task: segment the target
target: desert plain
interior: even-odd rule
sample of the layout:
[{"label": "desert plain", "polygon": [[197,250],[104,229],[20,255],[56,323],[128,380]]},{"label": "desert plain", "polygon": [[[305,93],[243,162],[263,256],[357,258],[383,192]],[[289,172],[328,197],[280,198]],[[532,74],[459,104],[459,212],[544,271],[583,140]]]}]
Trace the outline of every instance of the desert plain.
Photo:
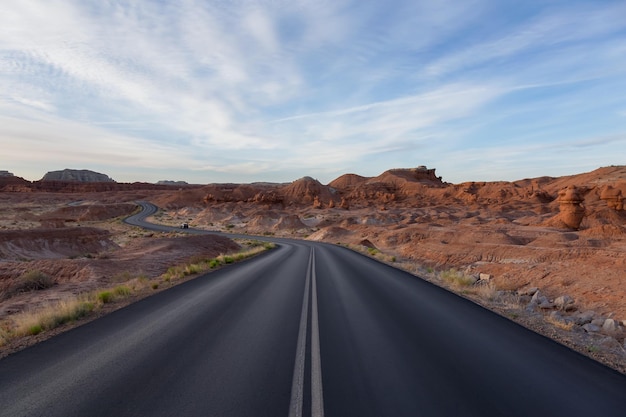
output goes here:
[{"label": "desert plain", "polygon": [[[163,283],[163,275],[172,266],[239,251],[243,243],[221,235],[186,235],[184,231],[165,233],[150,232],[122,223],[122,219],[138,211],[137,201],[149,201],[161,209],[150,221],[173,226],[188,223],[192,228],[262,237],[283,237],[313,240],[345,245],[445,287],[621,371],[626,372],[625,332],[626,318],[626,166],[611,166],[571,176],[522,179],[517,181],[448,183],[432,169],[424,167],[391,169],[374,178],[347,173],[325,185],[307,176],[289,183],[215,184],[201,185],[63,181],[27,181],[13,175],[0,176],[0,334],[11,335],[18,317],[67,298],[128,282]],[[9,353],[47,336],[0,337],[0,352]],[[47,278],[46,285],[24,283],[26,278],[36,273]]]}]

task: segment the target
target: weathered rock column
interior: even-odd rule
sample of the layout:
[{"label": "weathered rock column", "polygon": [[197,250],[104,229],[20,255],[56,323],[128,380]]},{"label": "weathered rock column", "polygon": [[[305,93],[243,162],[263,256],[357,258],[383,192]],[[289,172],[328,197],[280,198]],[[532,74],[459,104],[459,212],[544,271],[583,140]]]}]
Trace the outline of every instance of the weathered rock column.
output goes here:
[{"label": "weathered rock column", "polygon": [[565,189],[560,191],[558,201],[560,205],[559,207],[560,211],[559,218],[567,227],[577,230],[579,227],[585,215],[585,208],[582,203],[584,199],[580,190],[575,186],[571,185]]}]

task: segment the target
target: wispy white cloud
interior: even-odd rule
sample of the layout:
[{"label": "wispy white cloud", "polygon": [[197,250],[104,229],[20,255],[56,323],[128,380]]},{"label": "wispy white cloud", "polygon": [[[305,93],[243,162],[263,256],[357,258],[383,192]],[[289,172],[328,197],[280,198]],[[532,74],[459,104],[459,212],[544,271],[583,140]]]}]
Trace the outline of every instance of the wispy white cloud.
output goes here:
[{"label": "wispy white cloud", "polygon": [[[260,179],[265,172],[277,178],[301,170],[301,174],[328,173],[362,165],[373,171],[411,164],[434,163],[469,175],[483,168],[472,169],[464,152],[473,149],[508,162],[510,154],[533,165],[531,153],[520,150],[515,141],[571,143],[577,138],[621,137],[626,99],[626,21],[617,17],[626,14],[625,3],[573,1],[563,5],[528,2],[517,13],[489,0],[427,2],[395,0],[389,4],[346,0],[209,1],[154,2],[29,0],[9,3],[0,15],[0,136],[12,161],[33,162],[38,168],[53,154],[51,165],[81,160],[111,167],[113,177],[118,166],[154,169],[155,180],[166,177],[156,169],[187,168],[190,178],[249,174],[249,180]],[[589,148],[607,149],[621,142],[590,139]],[[448,162],[449,155],[462,159],[462,163]],[[599,165],[604,154],[593,151]],[[569,158],[582,158],[574,152]]]}]

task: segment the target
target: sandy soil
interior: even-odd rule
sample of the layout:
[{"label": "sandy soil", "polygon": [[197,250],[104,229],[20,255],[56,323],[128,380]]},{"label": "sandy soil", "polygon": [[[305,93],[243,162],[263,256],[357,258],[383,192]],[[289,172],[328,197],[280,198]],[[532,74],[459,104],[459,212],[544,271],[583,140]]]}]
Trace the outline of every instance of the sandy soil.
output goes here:
[{"label": "sandy soil", "polygon": [[[452,288],[524,324],[596,357],[605,351],[605,362],[626,371],[624,327],[626,316],[626,213],[622,205],[626,194],[626,167],[605,167],[589,173],[559,178],[546,177],[509,182],[447,184],[427,169],[390,170],[373,179],[348,173],[325,186],[308,176],[288,184],[215,184],[187,189],[131,190],[86,193],[22,192],[0,192],[0,290],[6,294],[20,274],[36,268],[54,276],[57,284],[52,289],[0,297],[0,318],[67,293],[81,292],[135,274],[157,275],[170,264],[194,255],[193,247],[204,253],[224,252],[230,248],[229,243],[177,236],[158,237],[122,224],[118,219],[136,210],[133,201],[149,200],[163,208],[154,221],[174,226],[186,221],[193,227],[248,234],[286,236],[350,245],[445,285],[439,277],[453,268],[470,277],[489,276],[498,297],[486,297],[469,288]],[[616,319],[617,327],[614,331],[587,332],[579,326],[549,325],[547,319],[556,312],[572,320],[576,314],[593,312],[594,320]],[[574,302],[562,313],[555,308],[527,308],[531,298],[524,293],[535,286],[546,296],[548,304],[567,294]]]}]

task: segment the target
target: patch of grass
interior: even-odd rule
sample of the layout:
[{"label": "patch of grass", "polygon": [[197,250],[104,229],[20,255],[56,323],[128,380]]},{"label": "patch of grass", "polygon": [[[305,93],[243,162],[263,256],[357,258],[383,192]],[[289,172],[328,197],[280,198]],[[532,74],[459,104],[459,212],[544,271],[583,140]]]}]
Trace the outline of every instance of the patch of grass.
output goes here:
[{"label": "patch of grass", "polygon": [[497,300],[500,294],[496,285],[489,281],[488,283],[477,285],[472,289],[471,293],[476,295],[485,300],[492,301]]},{"label": "patch of grass", "polygon": [[155,290],[159,288],[159,284],[157,283],[153,283],[151,286],[152,289]]},{"label": "patch of grass", "polygon": [[128,286],[118,286],[113,289],[114,296],[119,297],[126,297],[130,295],[132,291],[131,290]]},{"label": "patch of grass", "polygon": [[5,329],[1,327],[0,328],[0,346],[4,346],[10,339],[10,333]]},{"label": "patch of grass", "polygon": [[39,324],[35,324],[28,328],[28,334],[32,335],[36,335],[42,332],[43,331],[43,327]]},{"label": "patch of grass", "polygon": [[371,256],[375,256],[381,252],[378,249],[370,247],[369,248],[368,246],[367,251]]},{"label": "patch of grass", "polygon": [[161,277],[162,280],[168,282],[172,280],[180,279],[190,275],[199,274],[218,267],[221,265],[228,264],[244,260],[261,252],[274,248],[275,244],[267,242],[251,241],[246,241],[242,243],[249,248],[231,255],[220,255],[215,258],[209,259],[196,257],[192,258],[195,262],[182,265],[171,266]]},{"label": "patch of grass", "polygon": [[38,270],[34,270],[25,273],[18,278],[16,288],[15,286],[14,292],[23,292],[41,290],[49,288],[54,285],[54,280],[48,275]]},{"label": "patch of grass", "polygon": [[113,301],[114,297],[113,293],[111,291],[105,290],[107,291],[102,291],[97,294],[97,300],[101,302],[102,304],[106,304],[109,303]]},{"label": "patch of grass", "polygon": [[47,306],[37,311],[31,312],[25,312],[14,317],[15,327],[15,335],[20,336],[37,334],[47,330],[50,330],[69,322],[75,321],[89,314],[95,307],[94,303],[85,299],[75,298],[77,299],[64,300]]},{"label": "patch of grass", "polygon": [[440,272],[440,278],[444,281],[452,285],[459,286],[467,286],[471,285],[476,281],[471,277],[467,276],[463,273],[453,268],[448,270]]},{"label": "patch of grass", "polygon": [[183,270],[183,274],[184,276],[197,274],[198,273],[203,272],[204,268],[203,268],[202,264],[190,264],[185,266]]},{"label": "patch of grass", "polygon": [[571,331],[574,326],[574,322],[568,322],[556,319],[556,318],[549,316],[547,316],[544,318],[546,322],[560,329],[568,331]]}]

